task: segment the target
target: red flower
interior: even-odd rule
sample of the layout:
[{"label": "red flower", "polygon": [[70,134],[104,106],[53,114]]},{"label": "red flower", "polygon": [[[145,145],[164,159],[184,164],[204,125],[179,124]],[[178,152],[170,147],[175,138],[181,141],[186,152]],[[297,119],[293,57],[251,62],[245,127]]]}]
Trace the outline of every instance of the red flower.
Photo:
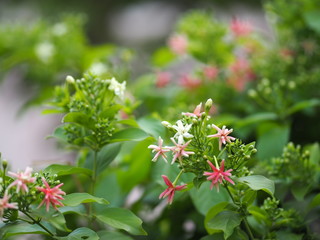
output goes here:
[{"label": "red flower", "polygon": [[218,137],[219,139],[219,150],[221,150],[221,148],[222,144],[226,144],[226,142],[230,142],[235,140],[235,138],[231,136],[227,136],[234,130],[232,129],[227,129],[224,125],[221,130],[220,128],[213,124],[212,125],[218,132],[218,133],[211,135],[206,136],[212,138]]},{"label": "red flower", "polygon": [[206,179],[212,181],[210,188],[211,189],[215,186],[218,192],[219,190],[219,183],[221,184],[224,179],[232,184],[234,184],[234,182],[228,177],[232,176],[230,172],[234,170],[232,169],[230,169],[226,171],[224,171],[224,161],[226,160],[222,160],[220,167],[215,167],[209,160],[207,161],[213,171],[214,172],[204,172],[203,176],[204,175],[209,177]]},{"label": "red flower", "polygon": [[163,198],[168,197],[168,204],[172,204],[175,192],[175,191],[179,191],[185,189],[187,185],[187,184],[182,185],[180,186],[176,186],[169,180],[167,176],[163,175],[162,176],[162,177],[165,183],[168,187],[167,189],[160,194],[159,199]]},{"label": "red flower", "polygon": [[58,200],[63,200],[64,198],[60,195],[65,195],[66,193],[59,188],[64,184],[62,183],[52,188],[51,189],[49,185],[47,182],[43,177],[42,180],[42,181],[45,186],[45,188],[41,187],[37,187],[37,189],[45,194],[45,196],[44,198],[38,207],[41,207],[45,202],[46,207],[46,211],[50,211],[49,210],[50,203],[57,211],[57,206],[65,206]]}]

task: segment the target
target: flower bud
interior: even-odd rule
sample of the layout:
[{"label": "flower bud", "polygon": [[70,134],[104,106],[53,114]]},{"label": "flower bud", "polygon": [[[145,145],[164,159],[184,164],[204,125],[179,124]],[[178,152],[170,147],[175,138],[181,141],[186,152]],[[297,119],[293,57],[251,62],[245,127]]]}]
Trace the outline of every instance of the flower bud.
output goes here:
[{"label": "flower bud", "polygon": [[251,89],[248,91],[248,95],[252,98],[255,98],[257,96],[257,92],[253,89]]},{"label": "flower bud", "polygon": [[7,160],[3,159],[2,162],[2,166],[4,171],[5,171],[8,165],[8,164]]},{"label": "flower bud", "polygon": [[70,84],[74,84],[75,83],[75,79],[71,76],[69,74],[66,78],[66,82]]},{"label": "flower bud", "polygon": [[170,123],[166,121],[162,121],[161,124],[165,127],[170,128],[171,126],[171,124]]},{"label": "flower bud", "polygon": [[211,98],[210,98],[206,101],[205,106],[205,111],[208,112],[209,112],[212,106],[213,102]]}]

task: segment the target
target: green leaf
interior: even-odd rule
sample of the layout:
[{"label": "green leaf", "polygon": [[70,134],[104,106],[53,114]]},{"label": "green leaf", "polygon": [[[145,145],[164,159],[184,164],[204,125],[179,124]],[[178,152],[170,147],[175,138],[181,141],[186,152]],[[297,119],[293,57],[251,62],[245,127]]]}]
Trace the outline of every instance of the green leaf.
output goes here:
[{"label": "green leaf", "polygon": [[100,211],[96,216],[99,220],[117,229],[121,229],[135,235],[147,235],[147,233],[143,230],[142,226],[142,222],[140,218],[139,218],[129,210],[121,208],[107,208],[105,209]]},{"label": "green leaf", "polygon": [[104,240],[102,239],[118,240],[132,240],[134,239],[122,233],[118,232],[103,231],[99,231],[98,234],[100,238],[100,239]]},{"label": "green leaf", "polygon": [[165,47],[159,49],[153,54],[152,61],[153,65],[157,67],[163,67],[175,59],[175,56],[169,48]]},{"label": "green leaf", "polygon": [[81,205],[73,206],[64,206],[59,208],[59,210],[62,214],[66,215],[67,214],[76,214],[82,216],[87,216],[87,210],[83,204],[79,204]]},{"label": "green leaf", "polygon": [[310,209],[314,208],[318,206],[320,206],[320,193],[318,193],[312,200],[308,207]]},{"label": "green leaf", "polygon": [[242,177],[238,179],[238,182],[240,182],[245,184],[251,188],[253,190],[262,190],[273,196],[275,188],[274,182],[271,180],[261,175],[252,175],[250,176]]},{"label": "green leaf", "polygon": [[[1,227],[0,232],[0,238],[4,240],[5,239],[11,236],[17,235],[36,234],[49,235],[48,232],[47,232],[39,226],[35,224],[32,225],[28,223],[22,222],[14,222],[16,223],[11,223],[7,224],[3,227]],[[54,231],[51,226],[43,222],[41,223],[45,225],[48,229],[54,233]]]},{"label": "green leaf", "polygon": [[[320,105],[320,100],[318,99],[309,99],[311,100],[307,100],[299,102],[287,110],[287,114],[289,115],[302,110],[308,108],[318,106]],[[320,15],[320,12],[319,13]]]},{"label": "green leaf", "polygon": [[138,123],[141,129],[145,131],[147,133],[151,135],[155,138],[158,139],[159,136],[164,136],[165,134],[166,129],[161,123],[158,119],[153,118],[149,116],[141,118],[138,121]]},{"label": "green leaf", "polygon": [[259,126],[258,131],[257,150],[258,150],[257,154],[258,158],[262,160],[269,159],[273,157],[277,157],[281,155],[284,147],[288,142],[289,138],[290,131],[290,127],[287,125],[281,125],[274,123],[264,123],[260,125]]},{"label": "green leaf", "polygon": [[222,202],[213,206],[208,212],[205,217],[205,222],[204,220],[205,227],[207,231],[209,234],[213,234],[219,232],[220,232],[220,230],[216,230],[209,228],[208,223],[211,219],[215,217],[216,215],[222,211],[226,210],[224,209],[230,204],[227,202]]},{"label": "green leaf", "polygon": [[62,201],[62,203],[66,206],[76,206],[82,203],[97,202],[95,203],[104,204],[109,204],[109,203],[106,199],[93,196],[87,193],[72,193],[67,195],[66,195]]},{"label": "green leaf", "polygon": [[64,128],[65,125],[61,125],[59,126],[53,131],[52,135],[47,136],[47,138],[55,138],[64,142],[68,142],[67,135],[67,133]]},{"label": "green leaf", "polygon": [[294,240],[302,240],[304,234],[300,234],[300,235],[288,232],[282,231],[278,231],[277,233],[276,231],[276,236],[278,240],[289,240],[287,239]]},{"label": "green leaf", "polygon": [[145,132],[142,130],[138,128],[127,128],[114,133],[110,140],[110,142],[114,142],[129,141],[140,141],[150,136]]},{"label": "green leaf", "polygon": [[124,168],[118,170],[117,176],[118,182],[125,193],[127,192],[148,177],[150,168],[152,163],[151,158],[150,151],[148,147],[152,142],[150,138],[149,138],[136,144],[133,149],[130,150],[127,154],[123,156],[124,162],[122,165]]},{"label": "green leaf", "polygon": [[248,212],[258,221],[260,225],[264,222],[264,223],[268,224],[269,220],[268,222],[268,217],[267,217],[268,215],[266,211],[256,206],[251,206],[248,208]]},{"label": "green leaf", "polygon": [[56,237],[56,239],[61,240],[85,240],[83,239],[92,240],[98,240],[100,239],[96,232],[90,229],[85,227],[75,229],[72,233],[71,232],[68,236],[64,237]]},{"label": "green leaf", "polygon": [[84,174],[88,176],[91,176],[92,174],[92,170],[85,168],[78,167],[67,165],[52,164],[44,169],[45,172],[48,172],[52,174],[56,174],[59,176],[69,175],[74,174]]},{"label": "green leaf", "polygon": [[307,25],[313,30],[318,33],[320,33],[320,21],[319,17],[320,15],[320,11],[318,10],[313,10],[311,11],[303,12],[303,16]]},{"label": "green leaf", "polygon": [[224,238],[226,239],[231,236],[237,226],[239,226],[242,220],[239,214],[239,213],[231,211],[222,211],[212,218],[207,224],[208,228],[212,230],[220,230],[224,232]]},{"label": "green leaf", "polygon": [[44,209],[46,208],[36,208],[38,209],[33,209],[32,214],[51,224],[52,226],[61,231],[65,232],[69,232],[71,231],[66,225],[66,221],[64,215],[59,211],[52,209],[48,212]]},{"label": "green leaf", "polygon": [[62,122],[65,123],[76,123],[83,126],[88,128],[92,128],[92,122],[89,116],[88,115],[81,112],[70,112],[63,117]]},{"label": "green leaf", "polygon": [[210,184],[212,184],[208,181],[202,184],[199,189],[195,188],[191,189],[189,193],[194,204],[196,208],[201,214],[206,215],[209,210],[213,206],[219,203],[228,201],[229,200],[229,196],[227,192],[224,188],[220,188],[220,192],[217,192],[215,188],[211,190],[210,189]]},{"label": "green leaf", "polygon": [[234,125],[238,128],[243,127],[257,123],[264,121],[276,120],[278,118],[276,114],[271,112],[263,112],[261,113],[257,113],[249,116],[241,120],[236,121],[236,125]]},{"label": "green leaf", "polygon": [[256,198],[257,194],[257,192],[253,190],[248,190],[246,191],[245,192],[245,193],[242,199],[242,203],[246,204],[246,206],[248,206],[252,204]]},{"label": "green leaf", "polygon": [[139,128],[139,126],[137,122],[133,119],[121,119],[123,120],[118,120],[117,123],[127,125],[132,127]]},{"label": "green leaf", "polygon": [[304,200],[305,195],[307,194],[310,189],[310,186],[302,183],[296,182],[296,183],[292,185],[290,189],[291,191],[291,192],[298,201],[300,201]]}]

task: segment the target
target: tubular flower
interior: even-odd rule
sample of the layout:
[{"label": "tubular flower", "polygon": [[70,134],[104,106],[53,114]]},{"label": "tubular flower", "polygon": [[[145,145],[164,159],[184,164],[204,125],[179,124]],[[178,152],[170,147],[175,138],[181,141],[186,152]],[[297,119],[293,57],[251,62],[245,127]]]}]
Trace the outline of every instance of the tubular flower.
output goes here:
[{"label": "tubular flower", "polygon": [[220,128],[213,124],[212,125],[218,132],[218,133],[211,135],[206,136],[212,138],[218,137],[219,139],[219,150],[221,150],[221,148],[222,144],[226,144],[226,142],[230,142],[235,140],[235,138],[231,136],[227,136],[234,130],[232,129],[227,129],[224,125],[221,130]]},{"label": "tubular flower", "polygon": [[22,192],[28,192],[29,190],[26,184],[33,183],[36,181],[36,177],[32,177],[32,173],[33,169],[29,167],[28,166],[24,172],[12,173],[14,172],[8,172],[9,175],[16,178],[8,187],[9,188],[10,188],[16,185],[16,192],[18,193],[20,190],[20,188]]},{"label": "tubular flower", "polygon": [[113,77],[110,81],[109,79],[110,84],[108,89],[114,91],[114,94],[119,97],[119,98],[123,100],[124,98],[125,91],[126,87],[126,81],[125,81],[121,83],[120,83]]},{"label": "tubular flower", "polygon": [[160,194],[159,199],[163,198],[168,197],[168,204],[172,204],[175,192],[175,191],[179,191],[185,189],[187,185],[187,184],[182,185],[178,186],[176,186],[169,180],[167,176],[163,175],[162,176],[162,177],[165,183],[168,187],[167,189]]},{"label": "tubular flower", "polygon": [[51,189],[49,185],[47,182],[43,177],[42,180],[42,181],[45,186],[46,187],[37,187],[37,189],[45,194],[45,196],[44,198],[38,207],[38,208],[42,206],[45,202],[46,207],[46,211],[50,211],[49,210],[50,203],[57,211],[57,206],[65,206],[58,200],[63,200],[64,198],[60,195],[65,195],[66,193],[59,188],[64,184],[62,183],[52,188]]},{"label": "tubular flower", "polygon": [[192,124],[187,124],[184,126],[181,120],[179,120],[175,123],[178,125],[173,125],[172,128],[173,128],[177,131],[175,135],[173,137],[178,139],[178,143],[180,144],[184,143],[184,138],[192,138],[193,136],[193,135],[188,133],[190,130],[192,126]]},{"label": "tubular flower", "polygon": [[153,149],[152,152],[157,152],[152,160],[152,161],[156,162],[159,156],[163,156],[162,157],[165,162],[167,162],[167,158],[165,154],[165,152],[169,152],[170,150],[169,151],[168,147],[162,147],[163,141],[161,137],[159,135],[158,146],[156,145],[149,145],[148,147],[149,149]]},{"label": "tubular flower", "polygon": [[191,140],[184,144],[179,144],[175,142],[174,138],[171,138],[172,142],[176,145],[172,147],[169,148],[173,151],[174,155],[171,164],[172,164],[177,160],[175,159],[179,159],[181,165],[182,161],[182,157],[189,157],[190,154],[194,154],[194,152],[189,151],[185,151],[185,149],[191,141]]},{"label": "tubular flower", "polygon": [[182,113],[182,115],[193,117],[200,118],[204,112],[201,112],[202,103],[200,103],[195,109],[193,113],[188,113],[190,112],[186,113]]},{"label": "tubular flower", "polygon": [[215,167],[209,160],[207,161],[213,171],[214,172],[204,172],[203,176],[208,176],[207,179],[207,180],[212,181],[210,188],[211,189],[215,186],[218,192],[219,190],[219,184],[221,184],[224,179],[232,184],[234,184],[234,182],[228,177],[232,176],[230,172],[234,170],[232,169],[230,169],[226,171],[224,171],[224,161],[226,160],[222,160],[220,167]]},{"label": "tubular flower", "polygon": [[7,209],[17,209],[17,203],[9,203],[10,196],[5,193],[2,199],[0,199],[0,217],[3,216],[4,210]]}]

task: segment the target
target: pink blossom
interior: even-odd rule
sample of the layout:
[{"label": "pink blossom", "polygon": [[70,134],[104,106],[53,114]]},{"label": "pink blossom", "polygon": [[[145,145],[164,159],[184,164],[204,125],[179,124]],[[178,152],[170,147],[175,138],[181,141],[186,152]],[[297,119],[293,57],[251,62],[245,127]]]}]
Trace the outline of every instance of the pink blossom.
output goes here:
[{"label": "pink blossom", "polygon": [[235,184],[234,183],[229,177],[231,176],[231,173],[230,172],[234,170],[232,169],[230,169],[226,171],[224,171],[224,160],[221,161],[221,163],[220,167],[215,167],[209,160],[207,161],[213,171],[214,172],[204,172],[203,176],[208,176],[207,180],[212,181],[210,188],[211,189],[215,186],[218,192],[219,190],[219,184],[222,184],[222,181],[225,180],[231,183],[231,184]]},{"label": "pink blossom", "polygon": [[198,88],[201,84],[201,80],[190,76],[191,75],[184,74],[179,80],[179,84],[187,89],[192,90],[195,88]]},{"label": "pink blossom", "polygon": [[159,136],[158,142],[158,146],[156,145],[149,145],[148,147],[149,149],[153,149],[152,152],[157,152],[152,160],[152,161],[156,162],[159,156],[163,156],[162,157],[165,162],[167,162],[167,158],[165,154],[165,152],[169,152],[170,150],[169,151],[168,147],[162,147],[163,141],[161,137]]},{"label": "pink blossom", "polygon": [[251,23],[247,21],[243,21],[236,18],[233,18],[230,25],[230,28],[233,33],[236,37],[243,36],[250,34],[252,31],[252,27]]},{"label": "pink blossom", "polygon": [[229,79],[228,80],[229,84],[230,84],[235,87],[235,89],[239,91],[243,91],[245,84],[249,81],[253,80],[255,77],[255,75],[249,63],[246,59],[242,58],[238,58],[230,67],[231,75]]},{"label": "pink blossom", "polygon": [[171,80],[171,74],[168,72],[158,72],[156,75],[156,87],[161,88],[162,88],[168,85],[168,84]]},{"label": "pink blossom", "polygon": [[200,118],[204,112],[201,112],[202,103],[198,104],[200,105],[197,105],[193,113],[188,113],[190,112],[184,113],[183,111],[182,115],[193,117]]},{"label": "pink blossom", "polygon": [[8,187],[9,188],[10,188],[16,185],[16,192],[18,193],[20,190],[20,188],[22,192],[28,192],[28,189],[27,184],[32,183],[33,183],[36,181],[36,177],[32,177],[32,173],[33,169],[29,167],[27,167],[25,171],[26,172],[17,172],[19,173],[8,172],[9,175],[16,178]]},{"label": "pink blossom", "polygon": [[235,140],[235,138],[230,136],[227,136],[234,130],[232,129],[227,129],[226,126],[223,126],[222,129],[213,124],[212,125],[218,132],[218,133],[211,135],[206,136],[212,138],[218,137],[219,139],[219,150],[221,150],[221,148],[222,144],[226,144],[226,142],[230,142]]},{"label": "pink blossom", "polygon": [[163,175],[162,176],[162,177],[165,183],[168,187],[167,189],[160,194],[159,199],[163,198],[168,197],[168,204],[172,204],[175,192],[175,191],[179,191],[185,189],[187,185],[187,184],[182,185],[178,186],[176,186],[169,180],[167,176]]},{"label": "pink blossom", "polygon": [[0,216],[3,216],[4,210],[7,209],[17,209],[17,203],[9,203],[10,196],[5,193],[2,199],[0,199]]},{"label": "pink blossom", "polygon": [[50,203],[57,211],[57,206],[65,206],[58,200],[63,200],[64,198],[60,195],[65,195],[66,193],[59,188],[64,184],[62,183],[52,188],[49,185],[45,179],[46,178],[42,178],[42,181],[45,186],[46,187],[37,187],[37,189],[45,194],[44,198],[38,207],[38,208],[42,206],[45,202],[46,207],[46,211],[50,211],[49,210]]},{"label": "pink blossom", "polygon": [[168,43],[168,44],[170,48],[174,53],[178,55],[182,55],[186,53],[187,51],[188,42],[187,38],[183,35],[175,35],[171,37],[170,36]]},{"label": "pink blossom", "polygon": [[171,164],[172,164],[177,160],[175,159],[179,159],[181,165],[182,161],[182,157],[190,157],[188,156],[195,153],[190,151],[185,151],[185,149],[191,141],[191,140],[184,144],[179,144],[175,142],[174,138],[171,138],[172,142],[176,145],[172,147],[169,148],[173,151],[174,155]]},{"label": "pink blossom", "polygon": [[217,67],[213,66],[206,66],[205,68],[204,66],[203,72],[204,76],[208,79],[212,80],[216,78],[218,75],[219,71]]}]

